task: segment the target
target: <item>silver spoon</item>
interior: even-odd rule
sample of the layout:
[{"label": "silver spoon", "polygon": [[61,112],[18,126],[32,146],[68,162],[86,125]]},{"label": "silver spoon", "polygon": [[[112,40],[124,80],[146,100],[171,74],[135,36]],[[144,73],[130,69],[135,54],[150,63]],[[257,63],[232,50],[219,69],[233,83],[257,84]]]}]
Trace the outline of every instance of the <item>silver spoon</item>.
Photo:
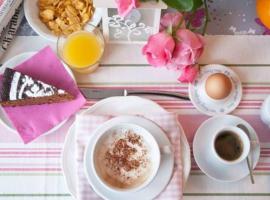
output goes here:
[{"label": "silver spoon", "polygon": [[[248,155],[246,159],[249,171],[251,183],[253,184],[255,183],[253,173],[253,169],[252,165],[253,167],[251,160],[250,161],[249,157]],[[246,126],[242,124],[238,124],[237,127],[241,129],[245,132],[251,142],[251,139],[249,131]]]}]

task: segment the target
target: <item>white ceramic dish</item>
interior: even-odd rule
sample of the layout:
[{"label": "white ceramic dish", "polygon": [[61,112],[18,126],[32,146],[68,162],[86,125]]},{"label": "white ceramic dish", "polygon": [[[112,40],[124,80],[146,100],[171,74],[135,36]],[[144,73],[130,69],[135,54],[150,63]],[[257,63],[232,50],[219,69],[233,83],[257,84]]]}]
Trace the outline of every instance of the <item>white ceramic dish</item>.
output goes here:
[{"label": "white ceramic dish", "polygon": [[[233,111],[239,104],[241,100],[242,96],[242,85],[240,80],[238,76],[234,71],[227,67],[222,65],[216,64],[213,64],[202,67],[200,73],[197,77],[193,83],[189,84],[189,95],[192,102],[196,109],[202,113],[211,116],[216,115],[227,114]],[[206,93],[205,88],[205,83],[207,78],[214,73],[222,73],[228,76],[232,83],[232,89],[231,93],[228,97],[223,100],[214,100],[209,97]]]},{"label": "white ceramic dish", "polygon": [[[129,190],[128,191],[122,190],[122,191],[109,188],[105,186],[100,181],[93,169],[94,168],[93,163],[91,163],[89,154],[93,153],[94,151],[95,142],[98,137],[98,133],[94,134],[89,141],[88,147],[91,147],[86,149],[85,160],[85,168],[88,180],[92,187],[99,195],[105,199],[115,199],[119,200],[132,199],[131,194],[142,200],[147,199],[152,199],[156,196],[165,188],[169,181],[171,177],[173,171],[174,161],[173,157],[174,157],[173,153],[168,152],[161,155],[159,149],[163,149],[163,147],[167,147],[171,148],[170,142],[165,133],[154,123],[146,119],[134,116],[121,116],[110,120],[104,123],[97,131],[103,130],[108,127],[123,123],[131,124],[135,124],[140,127],[148,131],[151,139],[155,141],[156,147],[154,144],[152,154],[159,155],[159,159],[155,158],[154,160],[156,160],[153,173],[151,174],[151,178],[138,188]],[[166,163],[163,161],[166,160]]]},{"label": "white ceramic dish", "polygon": [[[18,65],[31,57],[38,52],[26,52],[28,53],[23,53],[13,57],[5,62],[1,67],[0,70],[0,74],[3,74],[5,70],[5,68],[14,68]],[[6,115],[5,111],[3,109],[1,105],[0,107],[0,123],[6,127],[11,131],[13,132],[17,132]],[[59,124],[44,134],[44,135],[49,134],[55,131],[63,125],[68,120],[65,120]],[[63,65],[74,81],[75,79],[75,78],[72,72],[69,67],[62,62]]]},{"label": "white ceramic dish", "polygon": [[[57,41],[57,36],[54,35],[40,19],[39,16],[38,0],[25,0],[24,3],[24,10],[25,16],[28,22],[35,32],[46,39],[55,42]],[[96,26],[100,23],[102,16],[102,9],[96,9],[92,18],[89,22],[91,24],[95,26]]]},{"label": "white ceramic dish", "polygon": [[[154,102],[143,98],[137,97],[129,96],[127,97],[113,97],[102,100],[97,103],[85,111],[84,113],[90,114],[119,115],[133,115],[140,114],[142,115],[150,113],[168,113],[163,108]],[[62,164],[64,176],[69,190],[73,197],[76,198],[77,193],[76,190],[76,177],[75,154],[75,137],[74,126],[72,125],[69,130],[64,145],[62,159]],[[183,180],[185,184],[189,176],[191,167],[190,148],[187,140],[183,130],[180,124],[179,125],[181,137],[182,156],[183,170]],[[141,198],[136,194],[136,196],[131,195],[128,199],[132,200],[134,198],[138,199],[142,199],[144,195],[148,195],[153,196],[153,191],[159,190],[159,183],[155,183],[155,187],[152,192],[144,193]],[[170,156],[166,160],[164,164],[165,169],[169,167],[174,159]],[[163,180],[167,180],[168,176],[166,170],[158,175],[159,179]],[[99,194],[106,194],[106,190],[100,189],[95,191]],[[166,139],[158,139],[165,144],[168,144]],[[111,193],[107,194],[111,196]]]},{"label": "white ceramic dish", "polygon": [[215,158],[211,152],[210,148],[213,135],[218,130],[219,130],[225,126],[236,126],[240,124],[244,125],[249,131],[251,139],[251,143],[249,157],[253,164],[253,169],[257,165],[260,155],[260,146],[259,142],[258,137],[255,131],[250,125],[249,123],[238,117],[230,115],[224,115],[211,118],[205,121],[198,129],[194,138],[193,147],[193,152],[196,162],[201,170],[207,175],[215,180],[227,182],[237,181],[249,175],[249,171],[246,160],[242,160],[240,163],[229,165],[224,164]]}]

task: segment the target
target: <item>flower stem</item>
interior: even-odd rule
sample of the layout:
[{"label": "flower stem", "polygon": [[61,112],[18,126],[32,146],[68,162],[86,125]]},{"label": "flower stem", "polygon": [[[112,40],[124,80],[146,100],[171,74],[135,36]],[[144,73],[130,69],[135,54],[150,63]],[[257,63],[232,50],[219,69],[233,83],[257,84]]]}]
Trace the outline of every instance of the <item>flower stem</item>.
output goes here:
[{"label": "flower stem", "polygon": [[172,26],[172,34],[171,34],[173,37],[174,38],[177,40],[176,33],[181,27],[184,22],[185,22],[184,17],[183,15],[180,21],[174,29]]},{"label": "flower stem", "polygon": [[166,32],[171,35],[173,34],[173,28],[171,24],[169,27],[168,25]]},{"label": "flower stem", "polygon": [[183,15],[178,25],[173,29],[172,34],[173,37],[176,37],[176,33],[181,27],[184,22],[184,17]]},{"label": "flower stem", "polygon": [[184,21],[184,16],[182,14],[182,17],[179,23],[176,27],[175,30],[177,31],[182,25]]},{"label": "flower stem", "polygon": [[207,27],[209,20],[209,14],[208,9],[207,0],[204,0],[204,4],[205,14],[205,21],[202,32],[202,35],[205,35],[207,28]]}]

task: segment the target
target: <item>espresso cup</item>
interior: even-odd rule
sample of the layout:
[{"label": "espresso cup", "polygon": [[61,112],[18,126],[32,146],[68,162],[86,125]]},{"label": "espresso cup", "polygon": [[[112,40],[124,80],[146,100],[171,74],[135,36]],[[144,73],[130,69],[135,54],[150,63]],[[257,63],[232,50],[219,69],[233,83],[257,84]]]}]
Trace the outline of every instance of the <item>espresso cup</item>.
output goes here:
[{"label": "espresso cup", "polygon": [[[159,148],[157,142],[150,132],[144,128],[140,126],[134,124],[126,123],[122,123],[113,126],[106,129],[99,129],[94,144],[92,152],[90,156],[91,164],[94,175],[99,182],[107,189],[113,192],[134,192],[142,189],[148,186],[152,181],[155,177],[158,171],[160,164],[161,155],[161,151],[168,148]],[[119,157],[113,156],[109,153],[109,157],[107,159],[108,152],[107,148],[112,144],[114,140],[118,142],[117,137],[119,137],[118,133],[124,130],[129,130],[139,136],[143,142],[142,147],[147,147],[142,151],[146,151],[147,157],[146,163],[143,163],[145,171],[138,179],[134,179],[134,183],[129,183],[125,184],[126,177],[122,174],[127,174],[131,175],[130,181],[135,177],[138,171],[134,170],[134,177],[132,171],[131,173],[124,171],[122,167],[125,166],[125,160],[116,163],[121,163],[118,167],[120,168],[119,173],[115,163],[113,163],[115,159],[119,159]],[[113,143],[119,146],[118,150],[113,149],[112,153],[114,152],[121,151],[121,145],[123,146],[127,145],[125,143],[118,145],[118,143]],[[137,153],[141,151],[138,146],[135,145],[137,149]],[[115,169],[119,175],[115,174]],[[104,154],[106,159],[104,161]],[[121,180],[122,182],[118,181]]]},{"label": "espresso cup", "polygon": [[224,164],[229,165],[240,163],[242,161],[248,156],[250,149],[250,141],[246,133],[241,129],[237,127],[233,126],[229,126],[220,129],[214,134],[211,145],[211,149],[212,153],[216,159]]}]

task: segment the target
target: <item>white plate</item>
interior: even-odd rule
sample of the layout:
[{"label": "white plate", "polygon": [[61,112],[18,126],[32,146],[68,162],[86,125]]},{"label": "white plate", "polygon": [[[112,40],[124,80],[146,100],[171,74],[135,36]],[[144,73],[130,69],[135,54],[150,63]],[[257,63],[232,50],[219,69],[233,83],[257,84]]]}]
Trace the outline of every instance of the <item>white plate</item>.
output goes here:
[{"label": "white plate", "polygon": [[[16,67],[18,65],[25,61],[38,52],[26,52],[28,53],[23,53],[13,57],[7,61],[1,66],[0,70],[0,74],[3,74],[5,70],[7,67],[12,69]],[[6,115],[5,111],[3,109],[1,105],[0,107],[0,123],[9,129],[9,130],[13,132],[17,132]],[[49,134],[53,132],[62,126],[67,120],[65,120],[44,134],[42,135],[46,135]],[[75,79],[75,78],[72,72],[69,67],[62,62],[62,63],[69,74],[72,78],[74,81]]]},{"label": "white plate", "polygon": [[[97,103],[85,111],[84,113],[90,114],[113,115],[134,115],[138,114],[143,115],[151,113],[167,113],[167,111],[160,106],[154,102],[143,98],[137,97],[127,96],[129,97],[113,97],[102,100]],[[75,141],[74,126],[72,125],[66,137],[63,150],[62,160],[62,164],[64,176],[69,190],[75,199],[77,194],[76,189],[76,177],[75,154]],[[190,148],[187,140],[183,130],[180,124],[179,125],[181,137],[182,156],[183,170],[183,180],[185,184],[189,176],[191,167]]]},{"label": "white plate", "polygon": [[[135,192],[125,192],[123,193],[113,192],[105,187],[100,182],[95,175],[92,169],[94,168],[93,164],[90,160],[90,156],[85,156],[85,160],[88,165],[85,169],[87,172],[87,177],[89,182],[96,193],[103,198],[109,200],[125,200],[127,199],[132,200],[136,200],[138,199],[143,200],[147,200],[152,199],[159,195],[164,189],[167,185],[171,178],[174,166],[174,153],[169,153],[167,154],[165,153],[161,155],[161,159],[159,168],[155,177],[152,181],[148,186],[142,189]],[[112,119],[106,123],[110,125],[122,123],[135,124],[139,126],[144,128],[151,133],[157,142],[157,143],[160,148],[165,147],[170,147],[171,144],[166,134],[154,123],[149,120],[142,118],[131,116],[122,116]],[[97,134],[94,134],[89,141],[88,147],[93,147],[95,142],[97,138]],[[92,150],[94,149],[86,148],[87,155],[91,155]],[[101,127],[104,128],[105,124]]]},{"label": "white plate", "polygon": [[[194,82],[189,85],[189,95],[191,100],[193,104],[198,110],[204,114],[212,116],[215,115],[227,114],[233,111],[239,104],[241,100],[242,96],[242,85],[240,80],[238,76],[234,71],[227,67],[222,65],[216,64],[213,64],[202,67],[199,75],[197,77]],[[223,100],[214,100],[209,97],[208,96],[205,91],[205,83],[207,78],[214,73],[222,73],[228,76],[232,83],[232,89],[231,93],[228,97]]]},{"label": "white plate", "polygon": [[[41,36],[51,41],[56,42],[57,40],[57,36],[54,35],[40,19],[39,16],[38,0],[25,0],[24,3],[24,8],[25,16],[29,24],[33,29],[33,30]],[[96,8],[94,14],[92,18],[88,23],[93,25],[96,26],[100,23],[102,16],[102,9],[100,9]]]},{"label": "white plate", "polygon": [[210,152],[210,147],[213,135],[216,131],[225,126],[237,126],[238,124],[242,124],[248,128],[252,142],[250,152],[250,159],[253,164],[253,169],[257,165],[260,155],[260,146],[258,138],[256,133],[254,129],[244,120],[238,117],[230,115],[224,115],[211,118],[205,121],[198,129],[194,138],[193,147],[193,152],[195,160],[199,167],[205,174],[214,179],[219,181],[230,182],[239,180],[249,175],[249,171],[246,160],[234,165],[225,165],[221,162],[214,158]]}]

